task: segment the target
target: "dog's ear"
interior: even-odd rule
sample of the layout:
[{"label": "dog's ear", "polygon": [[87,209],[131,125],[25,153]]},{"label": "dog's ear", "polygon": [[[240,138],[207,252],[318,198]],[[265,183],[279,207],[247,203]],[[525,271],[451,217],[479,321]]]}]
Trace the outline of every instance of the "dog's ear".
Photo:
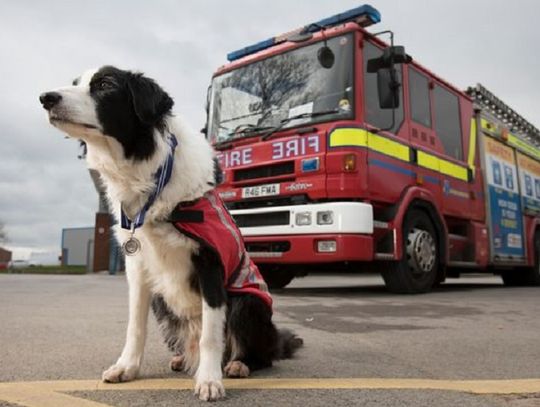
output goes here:
[{"label": "dog's ear", "polygon": [[128,84],[134,110],[137,116],[142,123],[150,125],[155,125],[170,111],[174,103],[171,97],[153,80],[137,73],[130,76]]}]

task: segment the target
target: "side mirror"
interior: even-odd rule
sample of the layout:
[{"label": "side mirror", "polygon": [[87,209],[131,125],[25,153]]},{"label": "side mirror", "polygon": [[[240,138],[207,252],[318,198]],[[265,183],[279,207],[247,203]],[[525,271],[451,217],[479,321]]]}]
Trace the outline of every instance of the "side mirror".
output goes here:
[{"label": "side mirror", "polygon": [[411,57],[407,55],[403,46],[391,46],[384,49],[380,57],[371,59],[367,61],[367,73],[377,73],[377,77],[379,104],[381,109],[395,109],[399,107],[400,102],[399,95],[400,84],[394,64],[407,63],[412,61]]},{"label": "side mirror", "polygon": [[394,62],[399,64],[402,63],[408,64],[412,61],[412,57],[410,55],[406,54],[405,49],[403,46],[392,46],[391,49],[393,54]]},{"label": "side mirror", "polygon": [[401,86],[397,78],[397,73],[396,69],[392,67],[393,68],[382,68],[377,71],[377,85],[378,89],[379,105],[381,109],[394,109],[399,107],[400,103],[399,91]]},{"label": "side mirror", "polygon": [[209,117],[210,101],[211,95],[212,85],[210,84],[207,89],[207,92],[205,105],[206,119],[204,127],[199,131],[203,134],[204,134],[205,138],[208,139],[208,127]]},{"label": "side mirror", "polygon": [[412,57],[406,54],[405,50],[403,46],[391,46],[384,49],[382,55],[379,57],[368,60],[367,67],[367,73],[375,73],[381,69],[393,67],[394,64],[406,63],[406,64],[412,61]]}]

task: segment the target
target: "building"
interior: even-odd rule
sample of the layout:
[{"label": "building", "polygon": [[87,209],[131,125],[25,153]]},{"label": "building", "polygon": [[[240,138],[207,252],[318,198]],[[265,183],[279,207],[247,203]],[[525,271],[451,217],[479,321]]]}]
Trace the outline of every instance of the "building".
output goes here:
[{"label": "building", "polygon": [[[124,269],[124,257],[121,248],[113,237],[111,227],[114,221],[107,203],[105,188],[100,178],[99,173],[95,170],[89,169],[90,176],[98,194],[98,209],[95,215],[95,227],[93,228],[94,233],[91,248],[87,259],[92,260],[86,263],[89,271],[97,272],[107,270],[112,274]],[[82,159],[86,157],[86,145],[81,142],[82,151],[78,158]]]},{"label": "building", "polygon": [[1,248],[0,249],[0,269],[2,268],[6,268],[8,263],[12,260],[12,252],[8,250]]},{"label": "building", "polygon": [[67,266],[79,266],[84,265],[91,270],[93,269],[94,247],[94,243],[95,227],[80,227],[78,228],[64,228],[62,231],[62,241],[61,245],[62,249],[62,265]]}]

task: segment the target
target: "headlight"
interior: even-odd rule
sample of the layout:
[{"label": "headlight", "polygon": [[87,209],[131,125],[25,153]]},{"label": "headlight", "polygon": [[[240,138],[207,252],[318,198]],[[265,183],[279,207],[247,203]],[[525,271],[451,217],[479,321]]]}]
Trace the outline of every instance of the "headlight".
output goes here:
[{"label": "headlight", "polygon": [[320,225],[328,225],[333,224],[333,211],[319,211],[321,212],[317,212],[317,224]]},{"label": "headlight", "polygon": [[300,226],[311,225],[311,212],[300,212],[295,214],[295,222],[297,226]]},{"label": "headlight", "polygon": [[326,240],[328,241],[318,241],[317,244],[317,251],[321,253],[327,253],[336,252],[337,250],[337,245],[336,241],[330,240]]}]

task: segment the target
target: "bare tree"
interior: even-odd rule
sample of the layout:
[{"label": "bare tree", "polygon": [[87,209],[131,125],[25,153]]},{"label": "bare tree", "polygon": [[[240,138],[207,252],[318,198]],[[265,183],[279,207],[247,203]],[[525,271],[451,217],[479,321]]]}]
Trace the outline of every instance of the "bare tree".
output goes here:
[{"label": "bare tree", "polygon": [[293,56],[285,54],[276,58],[272,58],[265,60],[260,63],[248,65],[242,70],[242,74],[232,76],[227,84],[229,86],[246,91],[251,94],[258,95],[261,99],[259,110],[264,111],[275,106],[282,107],[283,103],[298,94],[303,95],[305,99],[312,95],[305,95],[306,87],[310,77],[314,70],[313,65],[309,63],[309,58],[302,55]]},{"label": "bare tree", "polygon": [[0,222],[0,244],[5,243],[8,241],[7,233],[5,229],[4,223],[1,220]]}]

